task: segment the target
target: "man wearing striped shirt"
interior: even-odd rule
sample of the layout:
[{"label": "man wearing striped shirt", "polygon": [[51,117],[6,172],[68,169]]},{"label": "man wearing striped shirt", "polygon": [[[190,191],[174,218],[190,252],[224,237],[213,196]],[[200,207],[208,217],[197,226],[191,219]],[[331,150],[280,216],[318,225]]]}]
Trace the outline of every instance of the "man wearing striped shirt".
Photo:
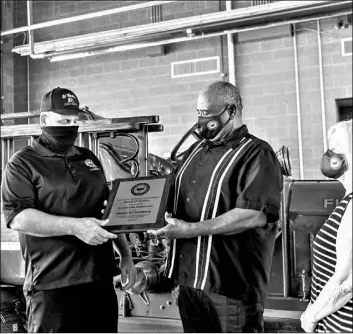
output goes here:
[{"label": "man wearing striped shirt", "polygon": [[313,260],[311,294],[311,300],[306,310],[301,316],[302,328],[307,332],[353,332],[352,266],[352,120],[338,123],[329,129],[328,134],[329,150],[324,154],[321,164],[321,171],[326,177],[337,179],[344,187],[346,191],[344,198],[336,207],[325,223],[316,235],[313,246]]},{"label": "man wearing striped shirt", "polygon": [[203,139],[194,144],[189,148],[177,170],[174,195],[174,207],[172,213],[166,213],[167,226],[157,231],[148,231],[172,240],[166,267],[168,277],[174,277],[179,287],[178,305],[185,332],[264,332],[263,318],[264,302],[267,289],[279,213],[282,182],[280,166],[276,156],[270,145],[249,133],[247,127],[242,122],[242,100],[238,89],[228,82],[215,82],[204,89],[199,95],[197,103],[199,133]]}]

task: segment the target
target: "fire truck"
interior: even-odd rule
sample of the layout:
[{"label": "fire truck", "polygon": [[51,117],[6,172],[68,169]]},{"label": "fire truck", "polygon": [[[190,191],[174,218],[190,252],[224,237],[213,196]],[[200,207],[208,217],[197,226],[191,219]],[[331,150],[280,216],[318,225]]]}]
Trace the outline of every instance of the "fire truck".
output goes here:
[{"label": "fire truck", "polygon": [[[291,164],[288,148],[282,146],[276,154],[281,164],[284,184],[282,195],[281,210],[274,251],[269,290],[264,313],[266,332],[302,332],[300,325],[300,316],[307,306],[310,296],[310,285],[312,273],[312,246],[315,235],[344,194],[344,190],[338,181],[318,180],[296,180],[291,178]],[[179,152],[187,141],[200,139],[194,127],[189,130],[171,152],[171,157],[167,159],[149,153],[148,142],[149,133],[164,131],[157,115],[125,118],[103,118],[85,108],[80,112],[79,133],[76,145],[86,147],[93,151],[101,160],[107,181],[110,186],[115,179],[145,177],[151,175],[169,175],[182,158],[183,152]],[[123,291],[119,275],[114,278],[114,284],[119,304],[119,332],[183,332],[175,296],[173,283],[162,275],[168,251],[168,243],[158,238],[154,238],[144,231],[127,233],[136,268],[138,272],[138,282],[128,291]],[[24,279],[24,264],[16,232],[3,230],[1,236],[1,332],[26,332],[25,304],[23,299],[22,290]],[[3,124],[1,128],[1,155],[2,171],[10,158],[17,148],[19,141],[23,145],[30,144],[34,137],[41,133],[40,124],[10,125]],[[17,118],[37,118],[39,113],[18,113],[3,115],[1,122],[5,123]],[[119,266],[119,257],[116,253],[116,261]]]}]

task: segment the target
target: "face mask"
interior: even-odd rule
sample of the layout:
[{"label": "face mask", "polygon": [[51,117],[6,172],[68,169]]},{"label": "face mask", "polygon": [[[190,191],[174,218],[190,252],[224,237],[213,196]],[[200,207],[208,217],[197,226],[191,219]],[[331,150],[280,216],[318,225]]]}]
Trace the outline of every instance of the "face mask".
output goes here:
[{"label": "face mask", "polygon": [[198,119],[198,124],[199,134],[202,138],[207,139],[211,139],[215,137],[230,120],[230,116],[226,123],[222,124],[221,115],[226,111],[227,111],[228,107],[222,111],[222,113],[216,116],[207,117],[205,116],[199,116]]},{"label": "face mask", "polygon": [[331,178],[336,179],[343,175],[346,170],[347,172],[347,165],[344,156],[341,154],[334,153],[332,150],[327,150],[325,154],[323,156],[321,162],[321,171],[324,176]]},{"label": "face mask", "polygon": [[40,138],[41,141],[44,145],[46,147],[53,152],[58,153],[65,153],[73,146],[78,134],[78,126],[42,126],[42,134]]}]

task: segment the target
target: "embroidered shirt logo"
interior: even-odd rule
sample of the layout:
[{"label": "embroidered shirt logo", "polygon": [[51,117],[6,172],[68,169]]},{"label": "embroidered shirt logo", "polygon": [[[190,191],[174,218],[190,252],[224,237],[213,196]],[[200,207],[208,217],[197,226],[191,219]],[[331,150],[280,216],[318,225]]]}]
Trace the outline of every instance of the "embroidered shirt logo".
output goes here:
[{"label": "embroidered shirt logo", "polygon": [[90,171],[100,170],[93,162],[91,159],[86,159],[85,162],[86,166],[90,167]]}]

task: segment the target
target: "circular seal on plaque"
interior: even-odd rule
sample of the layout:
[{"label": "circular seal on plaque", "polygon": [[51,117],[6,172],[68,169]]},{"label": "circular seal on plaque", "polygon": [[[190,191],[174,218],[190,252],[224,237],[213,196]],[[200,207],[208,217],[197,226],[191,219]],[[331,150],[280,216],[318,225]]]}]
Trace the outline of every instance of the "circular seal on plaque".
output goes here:
[{"label": "circular seal on plaque", "polygon": [[150,188],[149,184],[145,183],[140,183],[138,184],[137,184],[131,189],[131,193],[136,196],[140,196],[146,194],[150,189]]}]

